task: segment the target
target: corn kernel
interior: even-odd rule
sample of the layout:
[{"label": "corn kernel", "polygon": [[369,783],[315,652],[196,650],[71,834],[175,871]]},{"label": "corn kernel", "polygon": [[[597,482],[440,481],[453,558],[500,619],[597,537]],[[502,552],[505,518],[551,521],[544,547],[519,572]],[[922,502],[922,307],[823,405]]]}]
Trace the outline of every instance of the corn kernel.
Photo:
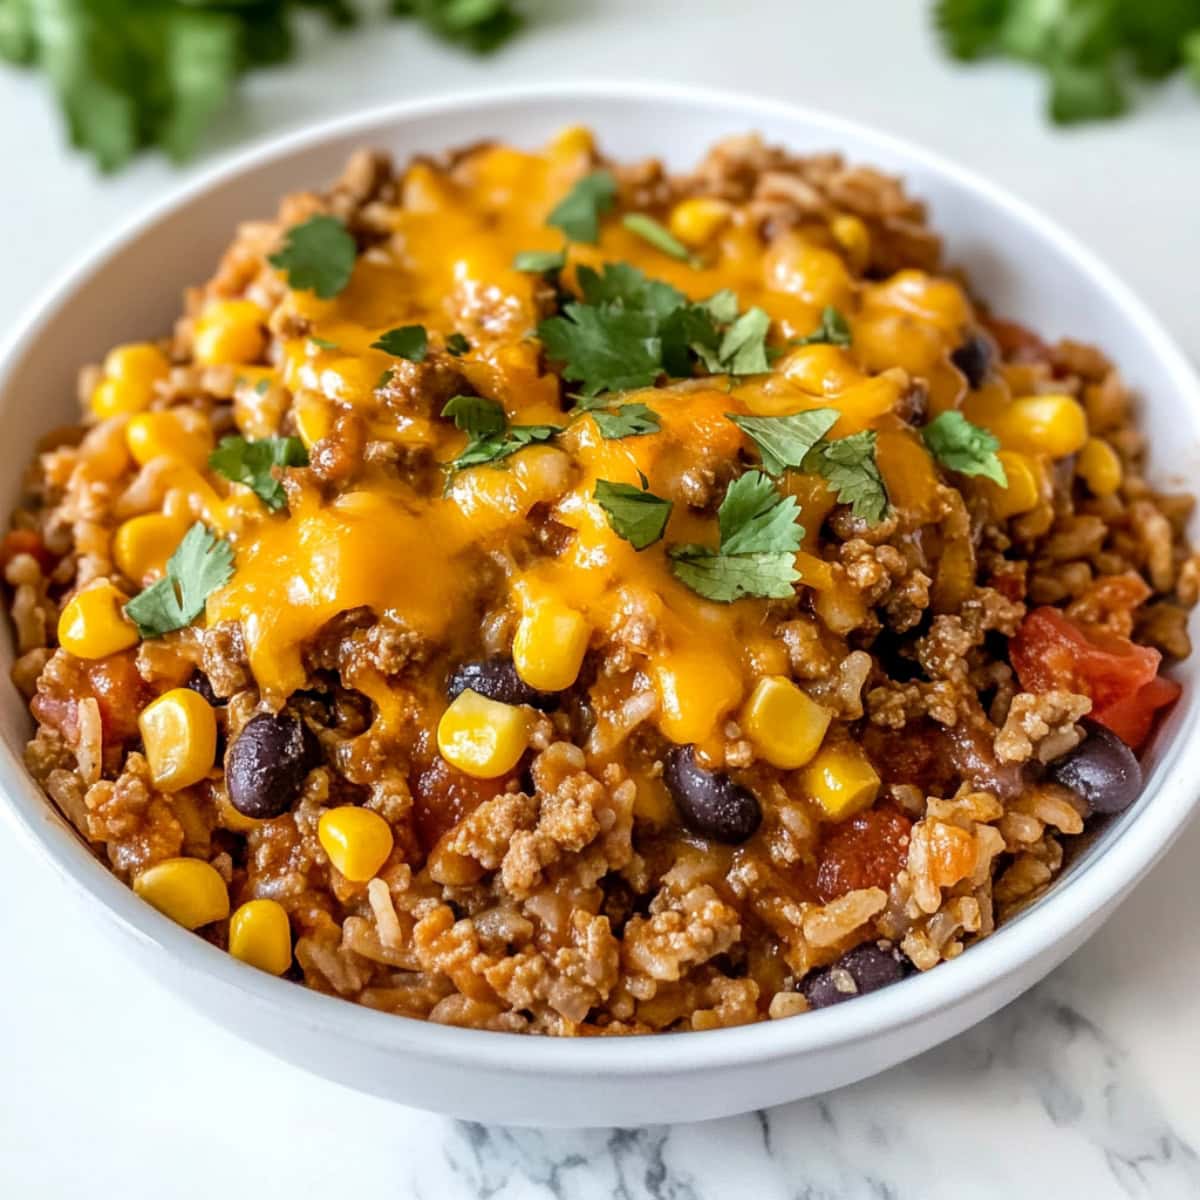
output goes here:
[{"label": "corn kernel", "polygon": [[293,410],[297,433],[306,448],[310,451],[316,443],[328,435],[332,427],[332,422],[329,404],[321,397],[308,393],[297,397]]},{"label": "corn kernel", "polygon": [[982,485],[988,497],[994,516],[1000,521],[1030,511],[1036,507],[1041,497],[1043,471],[1037,459],[1018,452],[1001,450],[997,456],[1005,471],[1007,486],[1002,488],[990,481],[985,481]]},{"label": "corn kernel", "polygon": [[659,698],[660,708],[658,719],[659,728],[667,738],[678,744],[702,743],[711,738],[719,723],[737,704],[742,695],[742,675],[723,657],[704,650],[674,652],[653,665],[651,674]]},{"label": "corn kernel", "polygon": [[590,161],[595,152],[594,138],[590,130],[583,126],[574,125],[563,128],[551,139],[546,148],[546,156],[557,163],[572,165],[579,160]]},{"label": "corn kernel", "polygon": [[780,676],[770,676],[760,679],[743,709],[741,724],[761,757],[774,766],[787,770],[799,768],[811,760],[820,747],[832,718],[832,712],[814,701],[791,681]]},{"label": "corn kernel", "polygon": [[161,349],[152,343],[132,343],[113,348],[104,361],[104,378],[93,392],[90,403],[93,413],[101,419],[142,411],[149,406],[153,397],[155,383],[166,378],[170,370],[170,362]]},{"label": "corn kernel", "polygon": [[459,694],[446,710],[439,723],[437,733],[439,751],[445,760],[463,772],[476,778],[494,778],[505,774],[515,766],[527,748],[529,731],[527,714],[523,709],[486,698],[470,689]]},{"label": "corn kernel", "polygon": [[249,364],[260,358],[265,348],[266,342],[263,325],[265,315],[260,307],[251,301],[231,299],[212,301],[196,321],[193,337],[193,355],[196,362],[203,365]]},{"label": "corn kernel", "polygon": [[372,810],[351,805],[346,805],[327,810],[318,822],[318,838],[335,868],[350,882],[365,882],[374,877],[386,862],[393,849],[393,836],[390,826],[380,815]]},{"label": "corn kernel", "polygon": [[669,217],[669,230],[683,243],[693,248],[697,248],[707,243],[729,220],[732,211],[729,203],[713,197],[695,197],[681,202],[674,207]]},{"label": "corn kernel", "polygon": [[528,686],[545,691],[561,691],[571,686],[576,680],[586,652],[591,632],[589,624],[581,614],[556,602],[545,601],[534,603],[518,622],[512,649],[513,662],[519,676]]},{"label": "corn kernel", "polygon": [[1006,448],[1033,454],[1041,453],[1055,459],[1065,457],[1081,450],[1088,439],[1087,417],[1082,407],[1072,396],[1046,393],[1025,396],[1016,399],[992,421],[992,430]]},{"label": "corn kernel", "polygon": [[104,658],[134,645],[139,641],[136,627],[124,616],[123,607],[128,599],[107,580],[102,579],[88,585],[76,593],[65,605],[58,623],[58,640],[63,649],[78,658],[91,659]]},{"label": "corn kernel", "polygon": [[291,930],[287,912],[278,902],[270,899],[255,899],[241,905],[230,918],[228,948],[232,956],[270,974],[281,975],[288,969],[292,960]]},{"label": "corn kernel", "polygon": [[869,264],[871,252],[870,232],[864,222],[857,216],[850,214],[840,214],[831,221],[830,228],[835,239],[845,252],[852,269],[856,274],[861,274]]},{"label": "corn kernel", "polygon": [[162,790],[169,792],[193,785],[203,779],[213,767],[217,740],[217,727],[214,710],[197,692],[188,688],[175,688],[158,697],[141,712],[138,722],[153,783]]},{"label": "corn kernel", "polygon": [[229,900],[225,881],[213,866],[201,859],[177,857],[162,861],[142,872],[134,878],[133,887],[136,894],[177,923],[191,930],[227,917],[229,913]]},{"label": "corn kernel", "polygon": [[214,447],[211,427],[202,414],[190,408],[140,413],[131,417],[125,427],[125,437],[130,452],[138,464],[144,466],[156,458],[167,457],[203,470]]},{"label": "corn kernel", "polygon": [[869,807],[875,800],[880,784],[879,777],[857,746],[848,742],[822,749],[807,767],[803,777],[803,789],[821,808],[830,820],[839,821],[846,819]]},{"label": "corn kernel", "polygon": [[1101,439],[1089,437],[1079,455],[1077,462],[1077,471],[1094,495],[1101,497],[1111,496],[1120,488],[1123,478],[1123,471],[1121,461],[1117,453],[1109,443]]},{"label": "corn kernel", "polygon": [[79,464],[82,473],[90,480],[113,482],[132,467],[124,433],[125,417],[104,419],[87,431],[80,444]]},{"label": "corn kernel", "polygon": [[112,549],[113,559],[123,575],[129,580],[139,583],[164,575],[167,561],[186,533],[190,522],[159,513],[151,513],[132,518],[122,523],[113,536]]}]

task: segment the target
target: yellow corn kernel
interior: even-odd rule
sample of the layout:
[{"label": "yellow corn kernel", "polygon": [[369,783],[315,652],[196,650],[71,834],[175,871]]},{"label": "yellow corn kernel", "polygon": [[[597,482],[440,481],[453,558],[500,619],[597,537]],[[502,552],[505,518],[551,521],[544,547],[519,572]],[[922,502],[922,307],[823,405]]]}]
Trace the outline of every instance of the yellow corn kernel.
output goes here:
[{"label": "yellow corn kernel", "polygon": [[556,602],[545,601],[536,603],[520,618],[514,637],[512,652],[514,665],[520,678],[531,687],[545,691],[561,691],[571,686],[576,680],[586,652],[591,632],[589,624],[580,613]]},{"label": "yellow corn kernel", "polygon": [[286,910],[276,901],[269,899],[255,899],[241,905],[230,918],[228,946],[230,955],[272,975],[282,975],[293,961],[290,924]]},{"label": "yellow corn kernel", "polygon": [[113,535],[112,552],[115,563],[125,577],[140,584],[164,574],[167,561],[179,544],[189,527],[190,522],[159,513],[152,513],[132,518],[122,523]]},{"label": "yellow corn kernel", "polygon": [[77,592],[64,607],[58,623],[58,640],[63,649],[78,658],[91,659],[103,658],[135,645],[139,640],[136,627],[124,616],[123,607],[128,600],[110,581],[101,578]]},{"label": "yellow corn kernel", "polygon": [[1074,398],[1064,394],[1047,393],[1024,396],[1016,399],[992,421],[992,430],[1006,448],[1032,454],[1042,453],[1057,460],[1082,450],[1088,438],[1088,425],[1084,409]]},{"label": "yellow corn kernel", "polygon": [[170,370],[170,361],[159,347],[151,343],[132,343],[113,348],[104,361],[104,378],[94,391],[90,403],[94,415],[102,419],[141,411],[148,407],[153,397],[155,383],[166,378]]},{"label": "yellow corn kernel", "polygon": [[371,359],[341,356],[321,368],[317,377],[321,392],[332,401],[352,405],[366,405],[372,403],[380,380],[380,369]]},{"label": "yellow corn kernel", "polygon": [[332,427],[332,421],[329,404],[321,397],[308,393],[297,397],[293,410],[297,433],[306,448],[310,451],[316,443],[328,435]]},{"label": "yellow corn kernel", "polygon": [[787,770],[799,768],[811,760],[820,747],[832,718],[832,712],[814,701],[791,681],[781,676],[770,676],[760,679],[743,709],[741,723],[760,756],[772,765]]},{"label": "yellow corn kernel", "polygon": [[997,455],[1005,472],[1007,486],[1002,488],[990,481],[985,481],[983,485],[988,496],[993,513],[997,519],[1002,520],[1031,511],[1037,506],[1042,493],[1043,470],[1037,459],[1019,452],[1000,450]]},{"label": "yellow corn kernel", "polygon": [[134,877],[133,890],[159,911],[187,929],[193,930],[229,916],[229,900],[225,881],[214,867],[207,862],[196,858],[178,857],[164,860]]},{"label": "yellow corn kernel", "polygon": [[126,441],[130,452],[139,465],[145,465],[156,458],[165,457],[202,469],[206,466],[214,444],[210,425],[203,415],[193,409],[175,409],[141,413],[130,418],[125,428]]},{"label": "yellow corn kernel", "polygon": [[115,481],[132,466],[124,435],[125,417],[104,419],[89,429],[80,444],[79,462],[81,471],[89,480]]},{"label": "yellow corn kernel", "polygon": [[265,348],[266,340],[263,326],[265,314],[257,304],[247,300],[228,299],[213,301],[208,305],[196,321],[193,336],[193,357],[199,365],[249,364],[260,358]]},{"label": "yellow corn kernel", "polygon": [[711,738],[723,717],[737,705],[742,695],[741,673],[723,657],[704,649],[673,652],[653,665],[651,674],[659,699],[658,726],[665,736],[677,744],[702,743]]},{"label": "yellow corn kernel", "polygon": [[1109,443],[1101,439],[1089,437],[1078,457],[1077,470],[1093,494],[1100,497],[1106,497],[1115,494],[1124,479],[1121,461],[1117,453]]},{"label": "yellow corn kernel", "polygon": [[216,752],[217,728],[214,710],[198,693],[188,688],[174,688],[155,699],[139,714],[138,723],[153,782],[161,790],[169,792],[193,785],[203,779],[213,767]]},{"label": "yellow corn kernel", "polygon": [[803,777],[803,789],[821,808],[830,820],[839,821],[846,819],[869,807],[875,800],[880,784],[879,777],[857,746],[850,743],[844,743],[822,749],[807,767]]},{"label": "yellow corn kernel", "polygon": [[345,805],[324,811],[318,823],[318,838],[334,867],[350,882],[365,882],[374,877],[383,866],[392,852],[393,836],[390,826],[380,815],[372,810],[351,805]]},{"label": "yellow corn kernel", "polygon": [[781,361],[778,368],[790,384],[814,396],[832,396],[864,381],[866,377],[847,350],[828,344],[821,343],[795,349]]},{"label": "yellow corn kernel", "polygon": [[729,220],[732,210],[728,203],[713,197],[695,197],[680,202],[671,211],[668,222],[670,230],[679,240],[690,247],[697,248],[707,243]]},{"label": "yellow corn kernel", "polygon": [[590,130],[583,126],[566,126],[556,134],[546,146],[546,156],[557,163],[572,164],[577,160],[589,161],[595,152],[594,138]]},{"label": "yellow corn kernel", "polygon": [[529,722],[527,713],[521,708],[492,700],[468,689],[459,694],[446,710],[438,724],[437,739],[440,753],[447,763],[476,778],[494,778],[505,774],[515,767],[528,746]]},{"label": "yellow corn kernel", "polygon": [[852,269],[856,274],[861,274],[869,264],[871,251],[870,233],[864,222],[857,216],[850,214],[840,214],[831,221],[830,228],[835,239],[845,252]]}]

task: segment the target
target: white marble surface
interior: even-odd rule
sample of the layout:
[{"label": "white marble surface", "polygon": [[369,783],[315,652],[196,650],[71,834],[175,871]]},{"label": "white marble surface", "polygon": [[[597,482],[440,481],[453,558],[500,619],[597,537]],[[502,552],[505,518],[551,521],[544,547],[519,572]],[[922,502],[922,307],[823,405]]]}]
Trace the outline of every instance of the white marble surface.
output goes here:
[{"label": "white marble surface", "polygon": [[[277,1197],[576,1198],[883,1200],[1062,1195],[1200,1197],[1200,942],[1186,931],[1200,905],[1200,826],[1194,826],[1098,936],[1040,987],[984,1025],[906,1066],[823,1099],[702,1126],[542,1133],[460,1124],[356,1095],[289,1069],[201,1020],[85,935],[47,871],[12,842],[0,821],[0,932],[8,949],[0,981],[0,1197]],[[248,102],[212,136],[208,159],[242,140],[385,99],[532,77],[646,77],[742,88],[844,112],[939,148],[1025,195],[1093,244],[1151,301],[1188,349],[1200,356],[1200,307],[1195,302],[1195,264],[1199,263],[1200,108],[1180,84],[1157,95],[1128,123],[1061,136],[1041,124],[1037,80],[1003,65],[962,74],[935,55],[917,0],[738,0],[545,0],[554,13],[505,55],[481,65],[446,52],[395,26],[317,42],[303,69],[262,74],[247,90]],[[58,129],[37,81],[0,71],[0,228],[3,250],[0,328],[70,256],[180,177],[152,159],[108,182],[60,149]]]}]

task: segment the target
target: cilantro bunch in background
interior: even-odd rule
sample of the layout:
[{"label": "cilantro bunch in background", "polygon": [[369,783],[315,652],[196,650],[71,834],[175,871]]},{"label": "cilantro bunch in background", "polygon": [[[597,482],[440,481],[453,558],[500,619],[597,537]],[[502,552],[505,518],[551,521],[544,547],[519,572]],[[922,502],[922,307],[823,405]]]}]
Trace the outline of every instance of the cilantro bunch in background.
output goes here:
[{"label": "cilantro bunch in background", "polygon": [[[179,162],[193,153],[206,127],[231,98],[238,78],[249,69],[289,61],[296,51],[296,18],[302,10],[317,14],[335,28],[351,25],[358,17],[349,0],[0,0],[0,59],[44,71],[59,101],[72,144],[92,155],[103,170],[117,170],[142,148],[158,147]],[[415,19],[435,35],[474,52],[492,51],[516,31],[521,19],[509,0],[393,0],[392,14]]]},{"label": "cilantro bunch in background", "polygon": [[1117,117],[1127,109],[1136,80],[1162,80],[1182,69],[1189,72],[1200,88],[1200,0],[937,0],[934,19],[947,52],[968,62],[995,55],[1021,59],[1046,71],[1049,83],[1048,112],[1055,122],[1064,124]]}]

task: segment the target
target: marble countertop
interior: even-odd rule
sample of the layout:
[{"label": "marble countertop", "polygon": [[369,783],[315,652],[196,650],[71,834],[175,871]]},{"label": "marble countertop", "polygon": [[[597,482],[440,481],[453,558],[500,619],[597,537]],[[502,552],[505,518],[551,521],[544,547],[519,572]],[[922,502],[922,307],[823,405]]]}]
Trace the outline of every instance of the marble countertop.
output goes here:
[{"label": "marble countertop", "polygon": [[[1042,985],[973,1031],[881,1076],[818,1099],[704,1125],[567,1132],[504,1129],[456,1122],[358,1095],[286,1067],[196,1016],[90,935],[51,875],[0,823],[0,934],[9,948],[0,985],[0,1195],[54,1199],[88,1195],[144,1198],[370,1196],[438,1200],[703,1200],[746,1195],[761,1200],[894,1200],[1058,1195],[1200,1197],[1200,941],[1183,933],[1200,904],[1200,825],[1192,827],[1100,933]],[[1004,64],[962,73],[935,54],[919,0],[849,0],[822,6],[770,0],[541,0],[547,17],[507,53],[481,64],[439,49],[397,25],[313,43],[302,68],[261,74],[246,88],[246,103],[216,130],[200,168],[242,141],[384,100],[538,77],[652,78],[744,89],[842,112],[935,147],[1025,196],[1092,244],[1156,307],[1187,349],[1200,357],[1200,314],[1191,264],[1200,263],[1200,156],[1195,155],[1200,108],[1181,83],[1155,95],[1131,121],[1062,136],[1042,123],[1038,80]],[[108,181],[67,153],[39,82],[0,70],[0,161],[10,165],[0,197],[6,287],[0,292],[0,329],[13,320],[45,281],[133,208],[186,178],[151,159]]]}]

